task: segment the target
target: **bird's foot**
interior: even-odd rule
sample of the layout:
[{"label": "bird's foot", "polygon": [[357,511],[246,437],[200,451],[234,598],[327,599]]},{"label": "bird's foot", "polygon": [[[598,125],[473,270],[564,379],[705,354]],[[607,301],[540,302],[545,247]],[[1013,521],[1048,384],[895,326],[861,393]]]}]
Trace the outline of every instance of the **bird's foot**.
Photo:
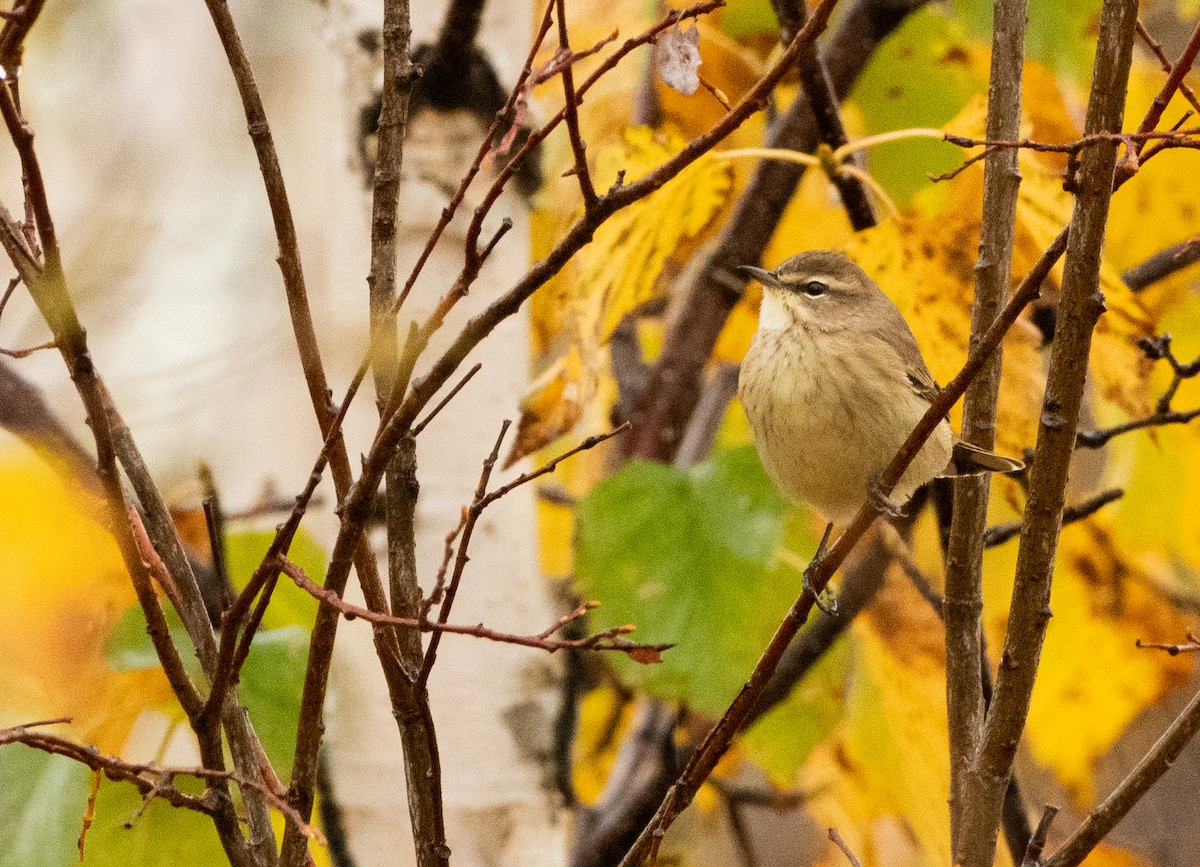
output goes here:
[{"label": "bird's foot", "polygon": [[[833,523],[828,523],[820,541],[817,549],[809,563],[802,573],[802,592],[810,593],[813,597],[815,606],[825,614],[832,617],[837,615],[837,603],[836,596],[831,592],[817,591],[811,580],[811,572],[824,556],[833,527]],[[827,595],[828,602],[823,601],[822,595]]]},{"label": "bird's foot", "polygon": [[867,484],[867,495],[868,501],[877,512],[891,518],[901,518],[906,516],[902,505],[897,505],[883,489],[881,481],[881,474],[877,473],[872,475]]}]

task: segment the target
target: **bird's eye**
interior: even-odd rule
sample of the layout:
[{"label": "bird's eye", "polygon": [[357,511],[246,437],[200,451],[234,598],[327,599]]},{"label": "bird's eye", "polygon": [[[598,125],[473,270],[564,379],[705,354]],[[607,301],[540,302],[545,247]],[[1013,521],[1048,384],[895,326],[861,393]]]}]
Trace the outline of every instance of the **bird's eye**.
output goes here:
[{"label": "bird's eye", "polygon": [[805,283],[800,287],[803,293],[811,297],[817,297],[825,293],[828,288],[826,284],[820,281],[813,280]]}]

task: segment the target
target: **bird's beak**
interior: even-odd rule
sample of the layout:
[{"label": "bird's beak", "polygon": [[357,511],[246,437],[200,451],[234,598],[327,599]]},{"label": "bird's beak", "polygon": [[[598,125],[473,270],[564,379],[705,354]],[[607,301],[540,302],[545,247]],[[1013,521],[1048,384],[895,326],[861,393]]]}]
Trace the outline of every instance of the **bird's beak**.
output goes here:
[{"label": "bird's beak", "polygon": [[762,268],[754,266],[743,265],[736,269],[748,275],[762,284],[766,287],[775,288],[781,288],[781,284],[772,272]]}]

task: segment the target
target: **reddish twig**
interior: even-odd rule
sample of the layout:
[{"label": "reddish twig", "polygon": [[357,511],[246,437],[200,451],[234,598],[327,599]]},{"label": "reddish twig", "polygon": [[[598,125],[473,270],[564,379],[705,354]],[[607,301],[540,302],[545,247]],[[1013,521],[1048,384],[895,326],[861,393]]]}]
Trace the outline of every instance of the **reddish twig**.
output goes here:
[{"label": "reddish twig", "polygon": [[[510,423],[507,419],[503,424],[493,449],[484,463],[472,503],[466,510],[458,545],[454,568],[444,594],[437,620],[438,624],[446,624],[468,559],[468,550],[475,525],[483,511],[490,505],[518,487],[552,472],[564,460],[616,436],[628,429],[628,423],[606,433],[589,437],[578,445],[534,471],[522,474],[512,481],[490,493],[486,492],[491,473],[498,458],[501,445]],[[419,683],[425,683],[436,657],[440,636],[436,631],[431,637],[422,665]],[[435,595],[443,582],[444,575],[442,571],[435,589]]]},{"label": "reddish twig", "polygon": [[30,356],[39,351],[49,349],[57,348],[57,341],[51,340],[41,344],[17,350],[11,350],[0,347],[0,354],[16,359],[22,359]]},{"label": "reddish twig", "polygon": [[[294,809],[270,787],[233,771],[219,770],[203,767],[187,767],[159,766],[153,763],[136,763],[100,753],[95,747],[86,746],[56,735],[29,731],[31,727],[49,724],[41,721],[0,730],[0,744],[21,743],[41,751],[70,758],[114,780],[131,783],[148,798],[160,798],[174,805],[213,816],[217,815],[219,794],[211,788],[202,796],[187,794],[175,788],[173,782],[176,777],[187,776],[204,780],[231,782],[243,790],[252,790],[261,793],[270,805],[298,824],[305,836],[325,844],[320,831],[304,822]],[[51,722],[64,722],[69,720],[56,720]]]},{"label": "reddish twig", "polygon": [[631,642],[620,637],[634,631],[635,627],[631,625],[618,626],[580,639],[555,639],[550,637],[566,622],[577,618],[570,616],[559,621],[544,632],[533,635],[519,635],[495,630],[481,625],[464,625],[401,617],[376,612],[347,602],[314,582],[297,565],[283,559],[280,563],[281,571],[312,596],[334,607],[349,619],[361,619],[374,624],[403,627],[433,634],[457,634],[553,652],[565,649],[575,649],[623,652],[641,661],[647,661],[675,645],[666,643],[644,644]]},{"label": "reddish twig", "polygon": [[[574,158],[574,173],[579,186],[585,212],[591,212],[595,207],[598,199],[587,163],[586,154],[586,146],[581,136],[578,113],[579,98],[575,91],[573,72],[573,63],[564,63],[561,68],[561,76],[564,92],[564,107],[566,124]],[[558,32],[560,51],[566,53],[570,51],[565,9],[565,0],[555,0],[557,10]]]},{"label": "reddish twig", "polygon": [[1139,649],[1152,649],[1161,650],[1172,656],[1200,651],[1200,640],[1190,632],[1187,635],[1187,643],[1179,644],[1172,644],[1143,642],[1140,638],[1135,640],[1135,646]]},{"label": "reddish twig", "polygon": [[[1167,57],[1161,45],[1148,31],[1145,27],[1143,21],[1139,18],[1136,26],[1138,35],[1160,62],[1162,70],[1170,75],[1175,69]],[[1196,111],[1200,114],[1200,104],[1193,90],[1181,79],[1179,83],[1179,90]]]}]

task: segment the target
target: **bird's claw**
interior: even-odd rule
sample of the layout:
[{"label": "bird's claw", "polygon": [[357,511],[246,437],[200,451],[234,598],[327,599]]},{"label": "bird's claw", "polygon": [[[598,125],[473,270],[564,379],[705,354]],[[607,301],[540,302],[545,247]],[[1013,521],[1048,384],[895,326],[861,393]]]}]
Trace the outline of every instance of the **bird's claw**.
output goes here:
[{"label": "bird's claw", "polygon": [[869,479],[867,487],[868,500],[874,509],[881,514],[891,518],[901,518],[906,516],[903,507],[893,502],[883,488],[880,475],[876,474]]},{"label": "bird's claw", "polygon": [[[802,592],[809,593],[813,598],[815,606],[822,612],[828,616],[833,617],[837,616],[838,605],[836,597],[832,592],[824,591],[817,591],[810,578],[810,567],[804,570],[802,580]],[[828,596],[828,602],[823,601],[822,596]],[[814,563],[819,561],[814,559]]]},{"label": "bird's claw", "polygon": [[813,596],[816,607],[828,616],[836,616],[837,610],[837,600],[831,591],[828,595],[830,602],[826,603],[822,601],[822,592],[817,591],[811,580],[811,572],[825,555],[833,524],[829,523],[826,527],[818,546],[808,565],[802,572],[802,592],[808,592]]}]

